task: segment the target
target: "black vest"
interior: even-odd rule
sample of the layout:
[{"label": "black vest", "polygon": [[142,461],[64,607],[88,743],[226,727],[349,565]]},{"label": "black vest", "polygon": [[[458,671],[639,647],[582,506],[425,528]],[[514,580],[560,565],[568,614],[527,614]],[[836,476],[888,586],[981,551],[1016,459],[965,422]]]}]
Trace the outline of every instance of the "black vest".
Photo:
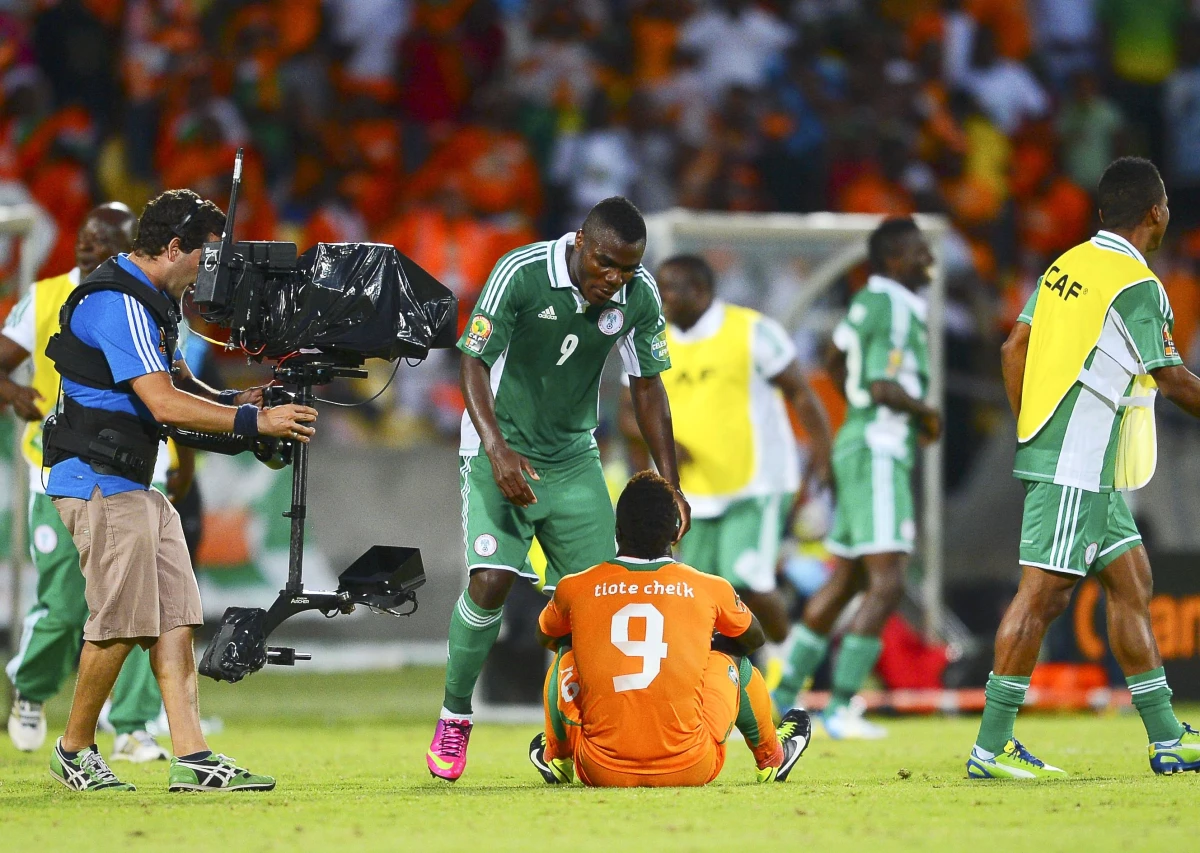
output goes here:
[{"label": "black vest", "polygon": [[[44,465],[51,466],[68,458],[77,457],[87,462],[96,473],[117,475],[150,486],[162,434],[161,426],[127,413],[86,407],[64,394],[62,412],[47,419],[43,433]],[[70,324],[75,309],[86,295],[103,290],[117,291],[131,297],[146,308],[156,323],[172,374],[177,372],[173,365],[178,336],[179,308],[168,295],[150,287],[123,269],[114,258],[105,262],[69,295],[60,312],[60,331],[52,336],[46,347],[46,353],[61,376],[83,385],[103,390],[127,390],[117,384],[102,350],[85,344],[71,329]]]}]

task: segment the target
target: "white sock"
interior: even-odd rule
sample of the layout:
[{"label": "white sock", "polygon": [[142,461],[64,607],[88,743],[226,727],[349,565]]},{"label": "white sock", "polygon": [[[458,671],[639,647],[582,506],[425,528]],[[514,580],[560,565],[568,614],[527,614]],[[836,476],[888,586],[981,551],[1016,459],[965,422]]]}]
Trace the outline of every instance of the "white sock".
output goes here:
[{"label": "white sock", "polygon": [[976,744],[973,749],[975,757],[985,760],[990,760],[995,758],[995,754],[986,750]]},{"label": "white sock", "polygon": [[452,712],[444,706],[441,709],[439,719],[451,719],[469,722],[473,722],[473,713],[464,714]]}]

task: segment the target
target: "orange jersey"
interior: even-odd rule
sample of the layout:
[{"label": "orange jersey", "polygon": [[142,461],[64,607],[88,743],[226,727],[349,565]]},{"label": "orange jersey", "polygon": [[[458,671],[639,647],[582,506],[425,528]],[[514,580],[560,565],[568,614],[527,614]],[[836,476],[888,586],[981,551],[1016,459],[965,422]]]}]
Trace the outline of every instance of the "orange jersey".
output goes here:
[{"label": "orange jersey", "polygon": [[[733,638],[745,633],[753,618],[728,582],[668,559],[649,562],[618,558],[561,580],[540,618],[541,631],[555,638],[571,634],[580,690],[578,698],[585,748],[593,761],[615,771],[644,771],[652,764],[658,772],[669,773],[691,767],[711,749],[712,738],[703,725],[701,688],[714,630]],[[730,677],[737,684],[736,669]]]}]

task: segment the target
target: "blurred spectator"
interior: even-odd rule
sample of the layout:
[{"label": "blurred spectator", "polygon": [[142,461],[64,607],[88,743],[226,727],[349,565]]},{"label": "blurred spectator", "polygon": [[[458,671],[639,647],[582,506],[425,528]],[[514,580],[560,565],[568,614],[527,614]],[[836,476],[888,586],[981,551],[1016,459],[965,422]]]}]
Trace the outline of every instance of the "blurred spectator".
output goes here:
[{"label": "blurred spectator", "polygon": [[1114,103],[1102,94],[1099,78],[1094,72],[1080,70],[1072,79],[1070,96],[1062,105],[1057,120],[1057,130],[1062,140],[1063,160],[1067,172],[1076,183],[1092,191],[1096,188],[1105,167],[1115,158],[1124,126],[1123,117]]},{"label": "blurred spectator", "polygon": [[1095,53],[1099,38],[1096,16],[1096,0],[1031,0],[1032,18],[1035,26],[1038,54],[1055,89],[1060,93],[1066,89],[1068,81],[1077,74],[1098,71]]},{"label": "blurred spectator", "polygon": [[1107,58],[1114,76],[1113,94],[1132,127],[1143,132],[1149,156],[1157,162],[1162,162],[1163,144],[1162,90],[1164,82],[1175,69],[1178,32],[1187,14],[1187,0],[1097,0],[1097,13],[1104,30],[1109,53]]},{"label": "blurred spectator", "polygon": [[650,95],[642,91],[634,93],[626,107],[633,154],[635,179],[629,196],[645,215],[674,207],[677,198],[676,187],[679,162],[679,140],[663,110]]},{"label": "blurred spectator", "polygon": [[1178,212],[1183,223],[1192,224],[1200,223],[1200,27],[1194,21],[1186,28],[1180,50],[1180,66],[1171,76],[1165,85],[1164,101],[1166,124],[1166,175],[1174,210]]},{"label": "blurred spectator", "polygon": [[1021,202],[1019,213],[1020,238],[1022,245],[1041,256],[1046,263],[1069,248],[1087,239],[1092,224],[1093,210],[1089,194],[1065,176],[1050,170],[1044,179],[1036,186],[1032,195]]},{"label": "blurred spectator", "polygon": [[493,76],[505,49],[504,32],[498,24],[496,5],[488,0],[455,0],[443,3],[425,1],[417,4],[412,28],[401,43],[399,86],[401,104],[410,120],[426,123],[449,121],[459,117],[472,92]]},{"label": "blurred spectator", "polygon": [[460,179],[445,181],[428,203],[415,206],[382,227],[375,235],[376,241],[393,245],[453,291],[459,299],[458,333],[461,334],[482,288],[497,259],[510,250],[534,241],[537,237],[530,228],[502,229],[473,214]]},{"label": "blurred spectator", "polygon": [[436,149],[420,171],[413,176],[409,185],[409,197],[417,201],[430,197],[447,179],[458,179],[464,188],[473,209],[485,215],[520,215],[529,223],[537,221],[542,205],[540,178],[526,141],[515,130],[515,102],[505,90],[493,87],[476,93],[476,120],[458,129]]},{"label": "blurred spectator", "polygon": [[714,94],[707,86],[701,69],[698,52],[688,48],[677,47],[672,55],[670,70],[665,78],[652,88],[652,95],[673,122],[683,142],[694,147],[701,147],[707,135],[713,107]]},{"label": "blurred spectator", "polygon": [[[409,25],[413,10],[413,0],[324,0],[332,23],[332,37],[345,49],[344,83],[348,90],[368,93],[386,99],[394,92],[398,45]],[[434,5],[427,2],[422,5]]]},{"label": "blurred spectator", "polygon": [[625,124],[625,111],[612,110],[606,94],[601,89],[593,93],[587,110],[584,131],[560,136],[552,157],[549,178],[559,190],[565,203],[559,229],[576,227],[596,203],[611,196],[629,196],[637,176],[638,165],[635,158],[632,138]]},{"label": "blurred spectator", "polygon": [[117,67],[114,35],[82,0],[58,0],[37,16],[33,29],[33,42],[38,64],[48,77],[58,105],[76,103],[85,104],[102,126],[114,114],[118,93],[112,74]]},{"label": "blurred spectator", "polygon": [[716,0],[710,7],[698,13],[685,23],[679,37],[681,44],[698,52],[706,84],[714,93],[738,84],[753,89],[762,88],[773,65],[778,61],[782,53],[796,38],[793,29],[766,9],[748,0]]},{"label": "blurred spectator", "polygon": [[974,96],[983,110],[1004,134],[1013,134],[1024,121],[1042,117],[1048,111],[1050,104],[1044,91],[1026,65],[998,54],[995,35],[991,29],[981,28],[975,34],[972,62],[961,80],[962,87]]}]

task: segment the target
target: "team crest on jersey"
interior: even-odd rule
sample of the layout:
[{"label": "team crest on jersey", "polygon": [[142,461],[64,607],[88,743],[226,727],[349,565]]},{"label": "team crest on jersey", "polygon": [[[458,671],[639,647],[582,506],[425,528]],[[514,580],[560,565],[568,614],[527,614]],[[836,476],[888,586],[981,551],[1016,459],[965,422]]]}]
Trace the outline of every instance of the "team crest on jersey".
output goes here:
[{"label": "team crest on jersey", "polygon": [[1170,328],[1169,323],[1164,323],[1162,329],[1163,348],[1165,356],[1170,357],[1175,357],[1178,353]]},{"label": "team crest on jersey", "polygon": [[1090,566],[1096,558],[1099,546],[1098,543],[1091,543],[1086,548],[1084,557],[1085,565]]},{"label": "team crest on jersey", "polygon": [[668,344],[667,343],[665,329],[654,336],[651,341],[651,352],[653,357],[657,360],[665,362],[669,360]]},{"label": "team crest on jersey", "polygon": [[478,536],[473,543],[473,548],[478,555],[485,557],[489,557],[496,553],[498,547],[496,538],[493,535],[484,533]]},{"label": "team crest on jersey", "polygon": [[491,320],[482,314],[477,314],[472,317],[468,327],[466,349],[477,354],[481,354],[486,346],[493,329]]},{"label": "team crest on jersey", "polygon": [[728,676],[733,684],[738,685],[740,682],[737,668],[731,664],[728,667]]},{"label": "team crest on jersey", "polygon": [[623,327],[624,321],[624,316],[622,311],[617,308],[610,307],[601,312],[597,324],[600,331],[606,335],[612,336],[618,334]]}]

